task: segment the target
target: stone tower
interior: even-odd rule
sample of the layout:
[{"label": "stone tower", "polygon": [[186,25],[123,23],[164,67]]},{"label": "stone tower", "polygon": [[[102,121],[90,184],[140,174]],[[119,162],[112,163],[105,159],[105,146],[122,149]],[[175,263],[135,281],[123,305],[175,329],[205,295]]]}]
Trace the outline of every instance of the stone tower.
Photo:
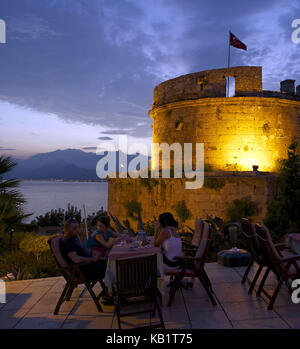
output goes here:
[{"label": "stone tower", "polygon": [[[164,82],[155,87],[152,108],[149,113],[153,120],[153,143],[204,143],[204,155],[206,168],[204,187],[192,190],[185,189],[185,179],[176,178],[151,180],[148,184],[137,179],[110,179],[108,190],[108,210],[120,219],[125,219],[127,215],[125,207],[126,202],[133,199],[142,203],[142,215],[144,222],[165,211],[175,212],[172,207],[177,201],[184,200],[193,217],[186,224],[192,224],[195,217],[217,216],[226,219],[226,209],[233,200],[248,197],[259,204],[260,212],[256,219],[262,219],[276,187],[277,160],[287,156],[287,149],[294,138],[300,143],[300,86],[295,87],[295,80],[283,80],[280,85],[280,92],[262,90],[262,67],[243,66],[230,68],[209,70],[182,76]],[[235,81],[235,89],[233,97],[226,97],[226,77],[233,77]],[[152,166],[157,167],[159,159],[152,159]],[[259,171],[253,171],[253,166],[259,166]]]},{"label": "stone tower", "polygon": [[[209,70],[182,76],[162,83],[155,87],[153,104],[150,114],[153,120],[153,142],[160,143],[204,143],[205,153],[205,164],[215,170],[251,171],[253,165],[258,165],[260,171],[276,171],[277,160],[286,157],[287,149],[293,138],[300,139],[300,98],[295,95],[294,80],[286,80],[281,83],[281,93],[262,90],[262,72],[261,67],[236,67],[228,69]],[[235,77],[235,96],[230,98],[226,98],[226,80],[228,76]]]}]

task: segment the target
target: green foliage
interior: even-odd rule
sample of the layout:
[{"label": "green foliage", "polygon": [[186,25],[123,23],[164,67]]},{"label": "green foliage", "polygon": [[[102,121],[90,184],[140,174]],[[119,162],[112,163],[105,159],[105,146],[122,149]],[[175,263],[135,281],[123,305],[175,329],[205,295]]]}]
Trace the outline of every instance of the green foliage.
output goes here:
[{"label": "green foliage", "polygon": [[133,199],[133,200],[125,202],[124,205],[126,212],[126,216],[135,220],[138,220],[138,216],[141,214],[142,210],[142,204],[135,199]]},{"label": "green foliage", "polygon": [[154,178],[139,178],[139,179],[141,186],[145,187],[147,189],[148,193],[150,193],[152,192],[154,187],[158,185],[158,180],[157,180]]},{"label": "green foliage", "polygon": [[10,159],[12,158],[0,156],[0,234],[11,231],[12,229],[16,228],[21,224],[22,220],[31,214],[25,215],[22,209],[22,205],[26,202],[24,198],[17,189],[20,183],[20,181],[16,179],[4,179],[7,175],[17,164]]},{"label": "green foliage", "polygon": [[226,185],[226,181],[224,179],[216,178],[209,178],[205,177],[204,182],[204,187],[209,189],[213,189],[214,190],[219,191]]},{"label": "green foliage", "polygon": [[40,278],[60,275],[57,266],[53,257],[49,251],[42,254],[39,260],[33,255],[26,253],[21,250],[15,250],[11,252],[7,251],[0,255],[0,277],[6,276],[9,273],[13,273],[16,279],[19,280],[23,279]]},{"label": "green foliage", "polygon": [[176,216],[182,224],[192,217],[192,215],[186,204],[184,200],[182,200],[177,202],[171,207],[175,210]]},{"label": "green foliage", "polygon": [[248,197],[244,197],[244,198],[234,200],[227,208],[226,210],[226,214],[230,222],[234,222],[238,221],[242,218],[250,218],[257,215],[260,211],[258,203],[253,201]]},{"label": "green foliage", "polygon": [[145,231],[147,235],[152,236],[154,236],[155,230],[156,219],[154,216],[153,220],[150,220],[144,223],[144,231]]},{"label": "green foliage", "polygon": [[54,259],[49,249],[47,242],[50,236],[42,236],[25,233],[14,233],[12,244],[10,244],[7,236],[0,237],[0,278],[7,275],[9,273],[13,273],[17,280],[35,278],[39,278],[60,275]]},{"label": "green foliage", "polygon": [[52,209],[51,211],[37,217],[30,223],[40,226],[59,226],[63,225],[64,221],[68,219],[69,218],[75,218],[79,224],[82,221],[81,210],[74,206],[69,203],[67,209],[68,210],[60,209],[62,208],[56,209]]},{"label": "green foliage", "polygon": [[41,235],[29,234],[21,240],[19,246],[21,250],[28,254],[32,254],[33,255],[39,260],[42,254],[50,249],[47,240],[51,237]]},{"label": "green foliage", "polygon": [[297,150],[298,143],[294,141],[288,148],[288,158],[280,161],[279,186],[279,193],[269,206],[264,222],[272,231],[279,240],[285,233],[300,232],[300,156]]}]

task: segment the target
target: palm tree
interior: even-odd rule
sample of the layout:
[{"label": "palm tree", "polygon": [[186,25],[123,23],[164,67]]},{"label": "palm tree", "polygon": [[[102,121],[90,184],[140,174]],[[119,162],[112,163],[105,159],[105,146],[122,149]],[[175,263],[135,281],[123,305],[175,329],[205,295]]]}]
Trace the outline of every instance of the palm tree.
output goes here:
[{"label": "palm tree", "polygon": [[20,183],[19,179],[4,179],[4,176],[14,168],[17,164],[10,157],[6,157],[0,156],[0,233],[9,232],[15,227],[21,223],[24,218],[30,216],[30,215],[23,213],[22,206],[26,201],[22,195],[17,189]]}]

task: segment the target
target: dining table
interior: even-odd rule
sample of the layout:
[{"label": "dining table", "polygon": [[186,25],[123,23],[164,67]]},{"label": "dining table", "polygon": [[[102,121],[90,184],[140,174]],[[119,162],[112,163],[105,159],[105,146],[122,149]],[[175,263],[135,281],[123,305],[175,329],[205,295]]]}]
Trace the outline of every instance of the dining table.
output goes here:
[{"label": "dining table", "polygon": [[300,255],[300,233],[290,233],[292,234],[287,234],[285,238],[285,242],[286,246],[290,248],[294,253]]},{"label": "dining table", "polygon": [[110,295],[112,295],[112,289],[113,285],[116,281],[116,260],[133,258],[142,257],[149,255],[156,254],[157,258],[157,286],[161,293],[163,293],[164,272],[162,251],[161,247],[154,246],[154,238],[151,236],[147,238],[147,245],[139,245],[137,239],[133,239],[131,242],[123,241],[114,245],[110,251],[108,255],[106,273],[104,278],[104,282],[107,288]]}]

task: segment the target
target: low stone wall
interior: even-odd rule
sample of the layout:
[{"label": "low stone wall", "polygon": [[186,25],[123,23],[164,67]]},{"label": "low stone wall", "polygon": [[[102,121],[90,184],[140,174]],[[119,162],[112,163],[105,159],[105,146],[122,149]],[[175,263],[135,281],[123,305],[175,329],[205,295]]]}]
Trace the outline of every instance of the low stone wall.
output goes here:
[{"label": "low stone wall", "polygon": [[[276,189],[276,181],[277,177],[275,174],[258,172],[211,172],[205,174],[205,186],[199,189],[191,190],[185,188],[185,179],[150,179],[150,185],[145,185],[145,181],[138,179],[109,179],[108,190],[108,211],[112,214],[117,216],[121,220],[128,218],[126,214],[125,203],[134,199],[142,204],[142,215],[143,221],[149,220],[163,212],[168,211],[175,213],[172,207],[175,203],[181,200],[185,201],[188,208],[192,214],[192,218],[186,222],[189,225],[194,225],[194,219],[197,217],[205,218],[207,214],[220,217],[226,219],[226,209],[233,200],[248,197],[252,200],[258,202],[261,210],[259,215],[255,218],[260,221],[265,215],[268,204],[272,198]],[[136,223],[129,219],[133,223],[133,227],[136,228]]]}]

